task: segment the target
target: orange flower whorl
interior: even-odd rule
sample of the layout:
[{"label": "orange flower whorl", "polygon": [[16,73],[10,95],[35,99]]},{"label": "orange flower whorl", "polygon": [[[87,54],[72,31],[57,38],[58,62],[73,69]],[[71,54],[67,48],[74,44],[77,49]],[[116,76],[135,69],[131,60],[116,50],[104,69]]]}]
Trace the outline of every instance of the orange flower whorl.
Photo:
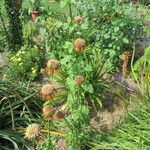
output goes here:
[{"label": "orange flower whorl", "polygon": [[85,50],[86,44],[85,40],[80,38],[79,38],[75,40],[74,43],[74,47],[75,51],[79,52],[83,52]]},{"label": "orange flower whorl", "polygon": [[54,86],[50,84],[47,84],[43,86],[40,93],[42,98],[44,99],[42,100],[48,100],[53,98],[55,94],[56,90]]},{"label": "orange flower whorl", "polygon": [[43,106],[43,110],[42,108],[43,114],[43,118],[46,120],[52,119],[55,112],[55,110],[51,105],[50,105]]}]

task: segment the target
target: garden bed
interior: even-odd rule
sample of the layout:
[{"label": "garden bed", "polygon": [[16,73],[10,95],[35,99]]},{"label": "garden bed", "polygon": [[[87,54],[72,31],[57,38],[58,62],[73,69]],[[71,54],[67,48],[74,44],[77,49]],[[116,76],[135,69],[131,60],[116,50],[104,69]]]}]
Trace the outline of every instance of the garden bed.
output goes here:
[{"label": "garden bed", "polygon": [[6,52],[0,53],[0,117],[1,121],[0,126],[0,146],[3,150],[7,149],[26,150],[32,149],[37,150],[84,150],[119,149],[150,149],[150,143],[149,134],[150,128],[145,124],[149,124],[150,74],[150,52],[149,17],[148,13],[150,8],[144,0],[139,3],[135,3],[123,0],[107,0],[85,1],[87,0],[78,1],[74,0],[48,1],[33,0],[16,3],[17,1],[11,3],[6,0],[2,0],[3,9],[0,9],[0,22],[3,26],[0,31],[2,47]]}]

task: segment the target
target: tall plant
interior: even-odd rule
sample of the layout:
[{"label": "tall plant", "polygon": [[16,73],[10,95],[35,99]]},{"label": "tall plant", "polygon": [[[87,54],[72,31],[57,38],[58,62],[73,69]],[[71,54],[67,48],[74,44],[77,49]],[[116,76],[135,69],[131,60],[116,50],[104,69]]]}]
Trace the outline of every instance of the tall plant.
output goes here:
[{"label": "tall plant", "polygon": [[15,51],[21,47],[23,43],[22,32],[22,26],[20,18],[20,13],[22,2],[22,0],[13,0],[15,1],[9,0],[5,0],[5,6],[7,13],[7,15],[9,19],[9,45],[12,51]]}]

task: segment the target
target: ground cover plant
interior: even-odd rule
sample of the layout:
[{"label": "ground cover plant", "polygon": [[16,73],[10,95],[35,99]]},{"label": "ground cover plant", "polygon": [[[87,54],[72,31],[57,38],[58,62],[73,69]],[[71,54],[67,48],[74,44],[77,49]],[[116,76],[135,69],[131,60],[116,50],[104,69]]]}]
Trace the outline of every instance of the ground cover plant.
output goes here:
[{"label": "ground cover plant", "polygon": [[1,77],[0,90],[0,149],[5,150],[9,149],[20,150],[87,150],[120,149],[133,149],[137,150],[150,148],[149,108],[150,92],[150,37],[149,33],[150,29],[149,16],[150,9],[148,3],[144,1],[108,0],[43,0],[15,1],[5,0],[0,2],[0,26],[3,26],[0,30],[0,38],[2,45],[1,51],[5,52],[6,57],[3,59],[4,65],[0,66]]}]

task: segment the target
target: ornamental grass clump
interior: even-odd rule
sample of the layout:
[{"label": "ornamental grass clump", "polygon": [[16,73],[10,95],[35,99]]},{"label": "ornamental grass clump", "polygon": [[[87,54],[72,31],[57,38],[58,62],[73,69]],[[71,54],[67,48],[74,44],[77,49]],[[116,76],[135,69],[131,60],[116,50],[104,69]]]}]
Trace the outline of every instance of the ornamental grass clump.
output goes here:
[{"label": "ornamental grass clump", "polygon": [[41,131],[41,130],[39,125],[35,123],[29,125],[28,126],[25,130],[25,134],[24,138],[28,138],[29,139],[34,138],[40,135]]},{"label": "ornamental grass clump", "polygon": [[86,41],[85,40],[81,38],[77,38],[74,42],[73,47],[74,45],[74,50],[78,52],[84,52],[86,47]]},{"label": "ornamental grass clump", "polygon": [[47,84],[43,86],[40,92],[40,94],[43,100],[49,100],[53,98],[54,98],[56,91],[56,90],[54,86],[50,84]]}]

